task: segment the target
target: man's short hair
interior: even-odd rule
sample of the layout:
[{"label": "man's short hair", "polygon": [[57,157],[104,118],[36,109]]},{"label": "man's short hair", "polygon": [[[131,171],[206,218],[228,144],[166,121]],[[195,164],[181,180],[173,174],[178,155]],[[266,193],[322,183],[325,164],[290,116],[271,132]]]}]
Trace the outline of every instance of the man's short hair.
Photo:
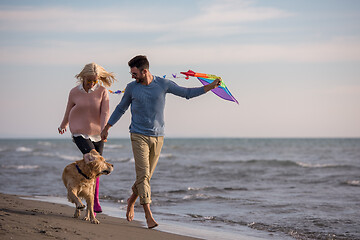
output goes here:
[{"label": "man's short hair", "polygon": [[137,55],[139,56],[136,56],[129,61],[128,64],[130,68],[136,67],[137,68],[140,70],[149,69],[149,62],[146,56],[142,55]]}]

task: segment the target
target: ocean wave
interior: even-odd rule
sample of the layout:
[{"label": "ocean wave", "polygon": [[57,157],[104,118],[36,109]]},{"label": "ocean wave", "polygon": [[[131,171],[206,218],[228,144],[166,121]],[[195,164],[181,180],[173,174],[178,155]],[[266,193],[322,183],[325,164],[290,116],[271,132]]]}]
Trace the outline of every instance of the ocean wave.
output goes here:
[{"label": "ocean wave", "polygon": [[330,168],[347,167],[352,167],[350,166],[338,164],[313,164],[309,163],[297,162],[298,165],[304,168]]},{"label": "ocean wave", "polygon": [[346,181],[345,184],[346,185],[360,187],[360,181],[358,180],[348,180],[350,181]]},{"label": "ocean wave", "polygon": [[190,191],[213,191],[211,192],[216,191],[221,191],[221,189],[214,187],[204,187],[200,188],[192,187],[188,187],[187,190]]},{"label": "ocean wave", "polygon": [[227,196],[229,195],[224,195],[224,196],[201,193],[189,193],[191,194],[187,194],[181,198],[183,199],[181,200],[187,201],[192,200],[190,201],[214,200],[218,200],[222,201],[222,202],[231,200],[231,201],[235,200],[239,200],[238,198],[234,198]]},{"label": "ocean wave", "polygon": [[186,195],[181,199],[186,200],[207,200],[212,198],[212,197],[205,194],[199,193],[197,194],[190,195]]},{"label": "ocean wave", "polygon": [[290,167],[299,165],[295,162],[290,160],[278,160],[274,159],[272,160],[251,160],[244,162],[247,164],[262,165],[266,166],[283,167]]},{"label": "ocean wave", "polygon": [[81,160],[81,155],[77,156],[71,155],[66,155],[57,153],[45,152],[36,152],[32,154],[35,156],[45,157],[52,158],[59,158],[65,160],[72,161],[76,161]]},{"label": "ocean wave", "polygon": [[21,147],[16,148],[16,152],[31,152],[34,150],[32,148],[24,147],[23,146]]},{"label": "ocean wave", "polygon": [[241,220],[237,221],[232,220],[224,218],[217,216],[204,216],[197,214],[190,213],[186,215],[190,216],[189,217],[193,218],[193,220],[197,221],[206,222],[204,221],[215,222],[213,223],[219,222],[233,225],[238,224],[236,225],[247,226],[250,224],[248,222],[242,221]]},{"label": "ocean wave", "polygon": [[38,145],[45,146],[52,146],[52,143],[48,141],[40,141],[39,140]]},{"label": "ocean wave", "polygon": [[103,195],[98,197],[101,199],[108,200],[112,202],[119,203],[126,203],[126,199],[117,197],[110,195]]},{"label": "ocean wave", "polygon": [[280,160],[274,159],[268,160],[250,159],[252,160],[247,160],[227,161],[222,161],[216,160],[218,161],[212,161],[208,162],[211,164],[220,165],[254,165],[273,166],[295,166],[299,165],[295,162],[290,160]]},{"label": "ocean wave", "polygon": [[35,169],[39,168],[39,165],[1,165],[2,168],[7,169],[13,169],[22,170]]},{"label": "ocean wave", "polygon": [[226,191],[248,191],[248,188],[236,188],[228,187],[223,189]]},{"label": "ocean wave", "polygon": [[53,157],[57,157],[57,154],[46,152],[36,152],[32,155],[37,156],[39,156],[52,158]]},{"label": "ocean wave", "polygon": [[182,194],[198,192],[202,191],[206,192],[210,192],[214,193],[217,192],[236,191],[246,191],[249,189],[245,188],[237,188],[227,187],[223,188],[211,187],[189,187],[186,189],[180,189],[167,191],[166,193],[175,194]]},{"label": "ocean wave", "polygon": [[258,222],[253,222],[246,225],[251,228],[262,231],[283,233],[292,237],[296,239],[302,240],[313,239],[321,239],[344,240],[354,240],[359,238],[352,236],[349,233],[341,234],[329,231],[327,231],[325,226],[328,225],[324,221],[319,219],[316,223],[319,226],[323,226],[323,232],[321,229],[315,230],[309,230],[307,225],[302,227],[301,226],[295,227],[278,225],[274,224],[269,224]]},{"label": "ocean wave", "polygon": [[271,160],[260,160],[255,159],[251,160],[229,161],[212,161],[208,162],[211,164],[227,166],[225,165],[252,165],[256,166],[277,167],[292,167],[311,168],[359,168],[356,166],[340,164],[323,163],[325,164],[317,163],[310,163],[300,162],[289,160],[279,160],[275,159]]},{"label": "ocean wave", "polygon": [[124,148],[124,146],[120,144],[105,144],[105,149],[120,149]]},{"label": "ocean wave", "polygon": [[[199,201],[218,200],[222,202],[229,201],[235,201],[239,200],[238,198],[234,198],[226,197],[215,195],[210,195],[202,193],[196,193],[198,194],[184,195],[186,196],[182,197],[182,200],[187,202],[188,201]],[[178,202],[180,202],[179,200]]]},{"label": "ocean wave", "polygon": [[132,162],[130,161],[134,158],[117,158],[119,159],[111,158],[107,158],[106,160],[109,162],[114,162],[112,163],[118,162],[123,163],[128,162]]},{"label": "ocean wave", "polygon": [[162,152],[160,155],[160,159],[161,158],[171,159],[174,158],[174,155],[170,153],[164,154],[166,153],[163,154]]},{"label": "ocean wave", "polygon": [[60,154],[56,154],[56,157],[66,160],[72,161],[76,161],[81,160],[81,157],[77,156],[64,155]]},{"label": "ocean wave", "polygon": [[191,213],[185,214],[191,218],[192,218],[192,221],[201,222],[205,222],[217,224],[220,223],[228,225],[235,225],[246,226],[253,229],[261,231],[265,231],[271,233],[282,233],[291,237],[295,239],[303,240],[308,239],[326,239],[343,240],[358,239],[358,238],[348,233],[344,234],[339,234],[334,232],[323,230],[316,231],[315,229],[311,230],[307,228],[308,226],[301,227],[301,226],[296,227],[286,226],[278,224],[270,224],[259,222],[248,222],[237,219],[238,220],[233,220],[229,219],[219,216],[204,216],[199,214]]}]

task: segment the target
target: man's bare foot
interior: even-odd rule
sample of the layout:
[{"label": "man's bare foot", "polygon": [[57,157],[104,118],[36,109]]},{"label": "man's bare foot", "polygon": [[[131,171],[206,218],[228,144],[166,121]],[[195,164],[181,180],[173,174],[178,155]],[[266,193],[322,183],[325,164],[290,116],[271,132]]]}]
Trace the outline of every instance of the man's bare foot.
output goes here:
[{"label": "man's bare foot", "polygon": [[134,203],[131,203],[130,201],[130,197],[127,201],[128,204],[127,207],[126,217],[128,221],[132,221],[134,218]]},{"label": "man's bare foot", "polygon": [[150,204],[144,204],[143,206],[145,214],[145,216],[148,228],[150,229],[154,228],[158,226],[158,224],[154,219],[152,215],[152,213],[150,209]]},{"label": "man's bare foot", "polygon": [[154,219],[152,216],[146,218],[148,228],[151,229],[152,229],[158,226],[158,224]]},{"label": "man's bare foot", "polygon": [[127,201],[127,205],[128,203],[127,208],[126,217],[128,221],[132,221],[134,218],[134,207],[137,197],[137,195],[132,194],[128,200]]}]

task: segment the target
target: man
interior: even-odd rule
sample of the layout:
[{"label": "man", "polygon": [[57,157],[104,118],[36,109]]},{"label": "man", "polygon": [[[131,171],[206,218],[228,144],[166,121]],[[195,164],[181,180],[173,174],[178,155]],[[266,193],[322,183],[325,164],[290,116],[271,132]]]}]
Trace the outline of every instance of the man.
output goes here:
[{"label": "man", "polygon": [[109,128],[114,125],[131,105],[131,123],[130,128],[132,146],[135,162],[136,176],[136,180],[132,188],[133,193],[127,201],[127,211],[126,216],[128,221],[132,221],[134,217],[134,205],[138,197],[140,197],[140,203],[143,207],[148,228],[150,229],[158,226],[152,215],[150,208],[151,196],[150,180],[152,176],[158,161],[162,147],[164,138],[164,118],[165,96],[168,93],[189,99],[203,94],[219,86],[221,80],[217,79],[210,84],[202,87],[194,88],[186,88],[178,86],[175,82],[152,75],[149,70],[149,63],[146,57],[139,55],[130,60],[128,64],[130,68],[132,77],[136,80],[128,84],[121,100],[112,114],[107,124],[100,135],[104,141],[108,135]]}]

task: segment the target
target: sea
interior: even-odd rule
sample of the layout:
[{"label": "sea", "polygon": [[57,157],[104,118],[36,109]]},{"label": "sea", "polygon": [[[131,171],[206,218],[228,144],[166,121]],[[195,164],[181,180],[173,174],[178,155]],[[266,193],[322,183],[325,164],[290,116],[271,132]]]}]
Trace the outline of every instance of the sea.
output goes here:
[{"label": "sea", "polygon": [[[163,149],[155,172],[151,180],[152,194],[152,202],[151,207],[154,217],[160,225],[158,230],[208,239],[278,239],[282,240],[293,239],[360,239],[360,139],[302,139],[204,138],[191,138],[187,139],[165,138]],[[0,193],[26,195],[32,198],[44,201],[67,203],[66,191],[61,178],[64,167],[72,162],[82,158],[81,153],[70,139],[0,139]],[[126,202],[131,193],[131,187],[135,179],[134,159],[129,139],[109,139],[105,145],[103,157],[114,166],[114,170],[109,176],[100,176],[100,199],[103,209],[103,214],[125,218]],[[136,219],[145,224],[144,215],[141,205],[137,203],[135,209]]]}]

